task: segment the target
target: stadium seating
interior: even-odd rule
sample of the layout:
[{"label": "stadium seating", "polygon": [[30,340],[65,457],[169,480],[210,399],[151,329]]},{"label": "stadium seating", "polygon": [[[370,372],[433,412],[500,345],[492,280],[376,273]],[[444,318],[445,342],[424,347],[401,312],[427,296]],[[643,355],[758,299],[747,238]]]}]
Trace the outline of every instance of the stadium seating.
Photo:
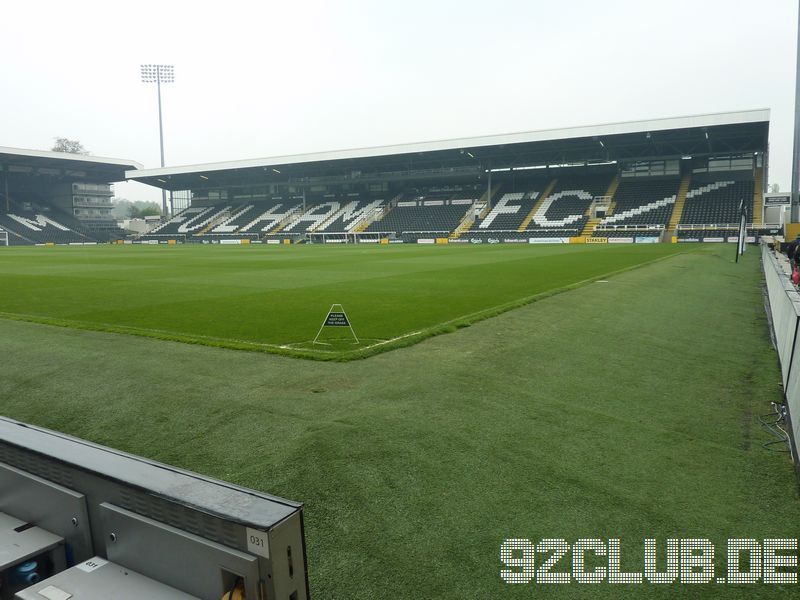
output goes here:
[{"label": "stadium seating", "polygon": [[716,180],[704,181],[695,181],[687,195],[680,223],[685,224],[703,225],[734,224],[739,221],[739,206],[742,199],[748,204],[752,221],[752,211],[754,196],[754,181],[752,177],[738,180],[724,176]]},{"label": "stadium seating", "polygon": [[165,222],[148,232],[146,236],[158,236],[162,237],[172,235],[185,235],[187,232],[187,227],[204,217],[216,209],[216,207],[189,207],[174,216]]},{"label": "stadium seating", "polygon": [[225,239],[227,237],[237,238],[242,237],[257,237],[275,228],[280,223],[301,210],[302,204],[297,205],[295,200],[290,200],[288,205],[279,197],[266,202],[257,204],[229,204],[204,207],[190,207],[175,215],[171,219],[140,237],[141,240],[164,239],[171,237],[184,238],[188,241],[192,238]]},{"label": "stadium seating", "polygon": [[364,231],[369,232],[381,232],[403,234],[411,241],[415,236],[428,235],[447,236],[456,228],[474,204],[474,199],[439,199],[424,198],[412,200],[404,200],[398,201],[396,206],[379,220],[373,222]]},{"label": "stadium seating", "polygon": [[[588,220],[587,212],[594,198],[603,195],[607,189],[612,179],[612,175],[566,176],[559,179],[554,189],[542,202],[538,207],[527,229],[534,237],[547,236],[562,237],[579,235]],[[561,230],[557,235],[553,232]]]},{"label": "stadium seating", "polygon": [[363,219],[368,218],[376,212],[382,210],[384,206],[384,200],[351,200],[348,202],[343,201],[339,209],[332,213],[328,220],[320,224],[314,231],[318,233],[343,233],[352,231]]},{"label": "stadium seating", "polygon": [[666,225],[669,221],[677,196],[680,181],[678,177],[664,179],[660,178],[622,179],[613,199],[614,205],[613,214],[601,220],[600,225]]},{"label": "stadium seating", "polygon": [[194,238],[215,239],[268,236],[279,234],[283,237],[296,237],[311,233],[342,233],[349,232],[369,215],[383,207],[383,200],[363,200],[348,198],[337,200],[324,199],[308,200],[304,212],[301,197],[275,198],[264,202],[245,204],[229,204],[206,207],[189,207],[141,237],[142,240],[163,239],[172,237],[183,238],[189,241],[201,241]]},{"label": "stadium seating", "polygon": [[[614,175],[609,173],[604,175],[563,175],[555,179],[527,179],[522,190],[504,193],[482,219],[470,223],[480,190],[476,187],[412,189],[390,201],[351,193],[308,197],[304,203],[300,196],[276,197],[264,200],[187,208],[140,239],[159,240],[172,237],[196,242],[232,238],[291,239],[297,241],[345,241],[352,232],[362,232],[373,241],[383,235],[411,242],[421,238],[447,237],[484,243],[511,242],[533,238],[567,238],[581,235],[588,221],[591,203],[607,191]],[[681,180],[676,176],[621,179],[613,198],[612,212],[598,223],[592,234],[596,237],[659,237],[670,222]],[[726,178],[701,175],[687,195],[680,225],[698,225],[693,229],[710,229],[735,222],[738,217],[738,202],[741,197],[752,198],[753,178],[727,172]],[[680,237],[690,237],[695,234],[675,232]]]},{"label": "stadium seating", "polygon": [[274,198],[265,204],[257,205],[251,212],[245,213],[249,216],[244,219],[245,223],[235,232],[239,234],[248,234],[252,233],[261,234],[267,233],[274,230],[297,214],[302,212],[302,199],[292,198]]},{"label": "stadium seating", "polygon": [[493,231],[517,231],[533,207],[542,190],[547,185],[544,181],[537,191],[505,193],[494,205],[484,218],[476,221],[469,230],[470,232]]},{"label": "stadium seating", "polygon": [[235,205],[229,209],[227,215],[220,215],[220,220],[203,234],[216,237],[224,237],[232,234],[248,223],[254,218],[256,210],[256,205],[252,204]]},{"label": "stadium seating", "polygon": [[321,225],[331,217],[341,207],[340,203],[333,200],[322,200],[314,201],[306,200],[306,210],[298,212],[289,222],[284,225],[281,231],[299,233],[309,233]]},{"label": "stadium seating", "polygon": [[6,214],[0,214],[0,227],[9,232],[9,244],[18,245],[37,243],[49,243],[62,244],[91,242],[95,241],[82,231],[76,231],[80,225],[76,220],[61,214],[56,214],[52,211],[36,210],[15,210]]},{"label": "stadium seating", "polygon": [[283,231],[299,233],[343,233],[351,231],[365,218],[383,206],[383,200],[365,199],[345,196],[340,198],[332,197],[307,201],[307,211],[299,214],[284,227]]}]

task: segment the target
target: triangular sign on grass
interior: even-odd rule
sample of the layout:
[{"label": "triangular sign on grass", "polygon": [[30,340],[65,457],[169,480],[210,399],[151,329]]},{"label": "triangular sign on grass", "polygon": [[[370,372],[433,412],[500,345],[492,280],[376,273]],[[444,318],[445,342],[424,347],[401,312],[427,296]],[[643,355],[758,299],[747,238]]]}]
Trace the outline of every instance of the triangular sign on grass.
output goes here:
[{"label": "triangular sign on grass", "polygon": [[318,341],[319,338],[325,327],[348,327],[356,343],[360,343],[358,338],[355,333],[348,317],[341,304],[332,304],[319,330],[312,343],[315,344],[323,344],[330,345],[325,342]]}]

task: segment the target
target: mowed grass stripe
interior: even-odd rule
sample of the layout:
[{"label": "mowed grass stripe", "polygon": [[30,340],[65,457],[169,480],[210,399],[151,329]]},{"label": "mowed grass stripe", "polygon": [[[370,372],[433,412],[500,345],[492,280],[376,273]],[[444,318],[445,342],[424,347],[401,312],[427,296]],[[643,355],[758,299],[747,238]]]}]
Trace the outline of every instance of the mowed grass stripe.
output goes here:
[{"label": "mowed grass stripe", "polygon": [[[414,246],[339,248],[322,247],[260,248],[189,246],[175,248],[109,247],[10,250],[0,254],[0,276],[3,282],[0,314],[48,323],[154,336],[187,341],[326,357],[362,356],[364,348],[318,352],[311,348],[287,350],[276,347],[311,341],[328,307],[334,302],[343,303],[359,335],[367,340],[390,340],[403,337],[405,344],[421,338],[413,332],[437,333],[451,323],[467,324],[477,315],[490,315],[536,296],[686,250],[667,244],[620,247],[564,246],[535,247],[506,245],[500,246],[437,248]],[[380,350],[391,349],[393,344],[382,344]]]}]

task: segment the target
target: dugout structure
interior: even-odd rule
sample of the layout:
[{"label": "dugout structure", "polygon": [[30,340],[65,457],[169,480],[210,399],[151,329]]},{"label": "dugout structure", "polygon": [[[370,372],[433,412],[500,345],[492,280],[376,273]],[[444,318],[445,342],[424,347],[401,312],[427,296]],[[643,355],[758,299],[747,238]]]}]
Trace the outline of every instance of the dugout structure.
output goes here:
[{"label": "dugout structure", "polygon": [[147,598],[151,600],[217,600],[237,586],[250,598],[288,598],[302,600],[309,598],[302,508],[300,504],[118,451],[53,431],[0,417],[0,550],[0,597],[4,600],[77,599],[94,600]]}]

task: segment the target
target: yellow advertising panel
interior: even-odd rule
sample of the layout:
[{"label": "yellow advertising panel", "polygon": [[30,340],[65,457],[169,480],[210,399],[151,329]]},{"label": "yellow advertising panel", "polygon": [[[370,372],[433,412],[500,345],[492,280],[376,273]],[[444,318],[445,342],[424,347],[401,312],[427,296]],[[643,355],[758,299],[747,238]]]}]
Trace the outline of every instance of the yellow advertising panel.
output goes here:
[{"label": "yellow advertising panel", "polygon": [[784,225],[785,229],[784,237],[786,241],[794,240],[800,233],[800,223],[787,223]]}]

